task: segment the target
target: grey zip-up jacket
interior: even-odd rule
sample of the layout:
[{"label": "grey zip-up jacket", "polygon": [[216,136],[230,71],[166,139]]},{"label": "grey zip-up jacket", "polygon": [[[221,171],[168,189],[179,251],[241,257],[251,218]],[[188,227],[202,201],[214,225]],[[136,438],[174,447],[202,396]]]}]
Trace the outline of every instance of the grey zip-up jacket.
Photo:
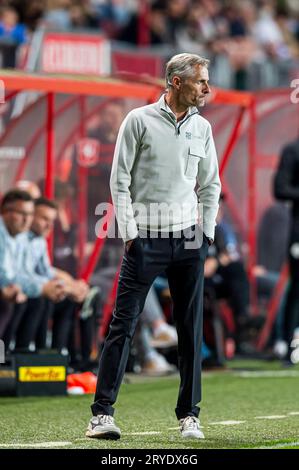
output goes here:
[{"label": "grey zip-up jacket", "polygon": [[208,121],[199,115],[197,108],[190,107],[186,117],[178,123],[175,116],[166,103],[163,94],[158,102],[132,110],[125,118],[120,128],[115,149],[110,181],[110,188],[120,234],[125,242],[138,236],[138,229],[145,230],[173,231],[182,230],[197,223],[202,224],[205,235],[210,238],[214,238],[215,222],[221,188],[217,157],[211,127]]}]

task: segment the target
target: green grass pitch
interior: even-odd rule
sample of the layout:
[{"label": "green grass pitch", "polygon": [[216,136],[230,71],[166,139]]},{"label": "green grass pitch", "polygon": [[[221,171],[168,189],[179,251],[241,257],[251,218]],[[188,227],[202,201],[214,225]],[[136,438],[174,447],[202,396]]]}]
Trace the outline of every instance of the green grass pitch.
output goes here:
[{"label": "green grass pitch", "polygon": [[122,386],[116,408],[115,418],[123,433],[122,438],[118,441],[107,441],[84,438],[85,431],[90,415],[91,396],[56,397],[0,398],[0,448],[37,448],[41,447],[99,449],[199,449],[282,448],[299,448],[299,366],[283,370],[278,362],[234,361],[223,371],[205,372],[203,378],[203,399],[201,405],[201,422],[206,439],[201,441],[183,440],[180,436],[174,412],[179,381],[178,376],[159,378],[143,378],[139,376],[128,376],[128,380]]}]

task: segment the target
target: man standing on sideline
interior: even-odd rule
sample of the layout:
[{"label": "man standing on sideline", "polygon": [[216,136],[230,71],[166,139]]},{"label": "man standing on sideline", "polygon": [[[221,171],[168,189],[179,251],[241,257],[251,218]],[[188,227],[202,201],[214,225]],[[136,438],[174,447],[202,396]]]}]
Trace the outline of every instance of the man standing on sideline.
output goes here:
[{"label": "man standing on sideline", "polygon": [[288,290],[287,298],[284,310],[283,331],[283,340],[287,343],[288,349],[286,360],[286,365],[292,365],[292,346],[291,348],[292,339],[295,328],[299,326],[299,138],[293,142],[289,143],[283,150],[277,172],[274,181],[274,194],[277,199],[292,202],[292,215],[291,230],[289,240],[289,258],[290,286]]},{"label": "man standing on sideline", "polygon": [[[116,145],[110,182],[113,201],[120,232],[126,246],[120,272],[116,303],[110,328],[101,356],[95,400],[91,408],[93,414],[86,433],[88,437],[119,439],[121,432],[114,422],[112,405],[115,403],[125,370],[131,341],[149,289],[155,277],[163,271],[167,273],[173,304],[173,314],[178,334],[178,350],[181,381],[176,409],[182,437],[204,438],[198,421],[199,409],[197,405],[201,399],[201,353],[202,331],[203,269],[209,243],[213,242],[216,217],[221,187],[219,177],[217,158],[210,124],[199,115],[198,108],[205,104],[205,97],[210,91],[209,84],[208,61],[196,55],[184,53],[175,56],[167,63],[166,74],[167,91],[156,103],[135,109],[128,114],[121,126]],[[199,220],[199,206],[203,206],[203,221]],[[138,204],[138,214],[133,213]],[[161,218],[156,217],[159,210]]]}]

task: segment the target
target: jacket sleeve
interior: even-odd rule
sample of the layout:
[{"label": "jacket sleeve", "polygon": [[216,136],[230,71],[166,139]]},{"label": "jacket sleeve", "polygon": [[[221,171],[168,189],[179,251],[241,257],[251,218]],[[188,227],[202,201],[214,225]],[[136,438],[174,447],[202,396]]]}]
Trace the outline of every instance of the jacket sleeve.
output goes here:
[{"label": "jacket sleeve", "polygon": [[296,160],[296,156],[295,149],[291,146],[286,146],[283,150],[279,164],[278,169],[274,178],[274,196],[280,200],[299,201],[299,185],[295,186],[292,180],[294,172]]},{"label": "jacket sleeve", "polygon": [[208,238],[214,239],[215,233],[216,217],[218,212],[221,187],[219,175],[218,163],[216,150],[212,133],[211,125],[208,122],[205,138],[205,158],[201,158],[199,164],[199,169],[197,178],[198,186],[197,194],[200,207],[199,206],[199,212],[201,212],[200,208],[202,206],[203,222],[203,231]]},{"label": "jacket sleeve", "polygon": [[14,273],[11,268],[10,272],[6,268],[7,264],[6,259],[5,238],[3,236],[1,232],[0,233],[0,289],[14,283]]},{"label": "jacket sleeve", "polygon": [[19,285],[24,293],[30,298],[36,298],[41,296],[43,284],[39,282],[32,274],[32,270],[28,270],[28,261],[31,250],[30,249],[30,244],[27,232],[18,235],[18,248],[20,259],[20,265],[16,268],[14,283]]},{"label": "jacket sleeve", "polygon": [[52,266],[49,258],[48,249],[45,239],[40,239],[39,242],[42,248],[40,249],[41,255],[35,268],[35,271],[39,278],[44,278],[47,282],[55,277],[55,268]]},{"label": "jacket sleeve", "polygon": [[[14,260],[9,258],[7,255],[6,245],[6,241],[4,237],[0,234],[0,288],[2,288],[12,284],[16,284],[20,286],[22,290],[28,297],[32,298],[39,297],[42,291],[42,285],[34,280],[26,270],[26,267],[24,262],[20,268],[20,266],[16,268],[14,265]],[[27,248],[27,243],[24,236],[22,237],[22,241],[19,246],[19,250],[22,254],[20,255],[24,261],[24,252]]]},{"label": "jacket sleeve", "polygon": [[23,292],[30,298],[36,298],[42,295],[42,288],[45,282],[39,282],[39,280],[34,278],[29,277],[27,273],[26,272],[22,272],[17,275],[15,279],[15,284],[17,284],[21,287]]},{"label": "jacket sleeve", "polygon": [[140,145],[140,137],[141,133],[139,128],[140,126],[136,114],[132,112],[127,115],[120,128],[115,148],[111,173],[110,182],[110,187],[112,199],[120,233],[125,242],[137,237],[138,233],[137,225],[135,221],[130,191],[131,179],[131,173]]}]

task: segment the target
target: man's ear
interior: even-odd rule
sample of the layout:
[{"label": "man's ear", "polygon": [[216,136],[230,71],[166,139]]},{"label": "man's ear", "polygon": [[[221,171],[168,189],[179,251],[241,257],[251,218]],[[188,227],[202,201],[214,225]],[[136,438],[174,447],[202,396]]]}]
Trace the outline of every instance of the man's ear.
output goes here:
[{"label": "man's ear", "polygon": [[179,90],[181,86],[181,78],[177,76],[174,76],[173,78],[172,85],[173,85],[175,89]]}]

